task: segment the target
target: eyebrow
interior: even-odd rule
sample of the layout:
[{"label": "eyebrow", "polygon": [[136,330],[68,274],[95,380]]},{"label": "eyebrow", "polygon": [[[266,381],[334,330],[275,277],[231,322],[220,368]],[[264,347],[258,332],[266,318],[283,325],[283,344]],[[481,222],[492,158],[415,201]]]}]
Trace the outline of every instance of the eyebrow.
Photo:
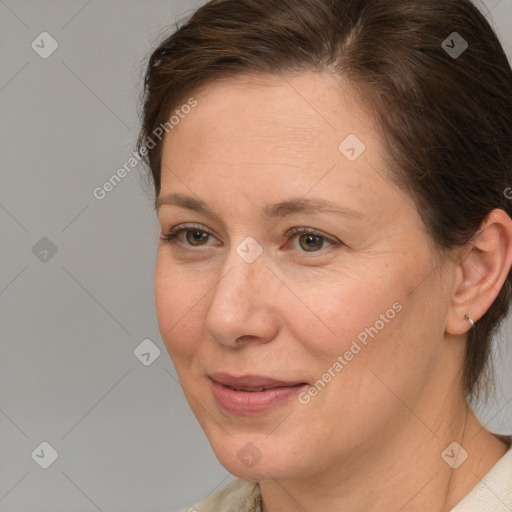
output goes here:
[{"label": "eyebrow", "polygon": [[[261,215],[269,219],[276,218],[281,218],[289,215],[298,214],[308,214],[322,212],[357,219],[363,218],[364,214],[359,210],[354,210],[336,203],[322,199],[305,198],[295,197],[278,203],[266,205],[261,211]],[[196,211],[215,218],[220,219],[220,216],[201,199],[196,198],[179,193],[172,193],[157,198],[155,206],[157,210],[163,206],[175,205],[184,208]]]}]

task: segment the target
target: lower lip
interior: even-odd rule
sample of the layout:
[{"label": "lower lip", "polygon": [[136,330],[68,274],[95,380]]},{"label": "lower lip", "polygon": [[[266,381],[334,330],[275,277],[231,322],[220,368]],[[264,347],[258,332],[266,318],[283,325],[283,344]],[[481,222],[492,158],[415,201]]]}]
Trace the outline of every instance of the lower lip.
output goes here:
[{"label": "lower lip", "polygon": [[241,416],[246,416],[257,415],[266,413],[283,404],[302,390],[308,386],[306,384],[294,386],[273,388],[261,391],[251,392],[237,391],[212,380],[213,393],[218,404],[228,413]]}]

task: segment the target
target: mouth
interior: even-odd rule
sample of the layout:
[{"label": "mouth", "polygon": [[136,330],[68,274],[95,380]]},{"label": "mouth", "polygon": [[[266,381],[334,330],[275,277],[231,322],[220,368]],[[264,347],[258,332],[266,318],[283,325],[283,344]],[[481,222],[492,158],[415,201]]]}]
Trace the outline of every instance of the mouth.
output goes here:
[{"label": "mouth", "polygon": [[292,381],[287,381],[261,376],[248,375],[237,377],[224,373],[216,373],[209,376],[212,384],[213,394],[217,403],[224,411],[234,415],[244,416],[264,414],[282,405],[308,385],[305,381],[296,380]]}]

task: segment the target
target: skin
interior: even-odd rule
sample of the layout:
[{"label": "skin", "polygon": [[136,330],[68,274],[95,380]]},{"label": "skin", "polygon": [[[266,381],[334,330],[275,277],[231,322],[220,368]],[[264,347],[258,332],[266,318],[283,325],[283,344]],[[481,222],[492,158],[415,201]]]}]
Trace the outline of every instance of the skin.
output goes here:
[{"label": "skin", "polygon": [[[507,447],[480,424],[465,402],[460,378],[469,323],[464,317],[468,312],[476,323],[496,298],[512,263],[512,220],[501,210],[492,211],[471,245],[441,264],[411,199],[385,176],[382,143],[373,119],[349,84],[324,73],[304,73],[286,78],[246,76],[214,83],[194,93],[199,105],[164,138],[161,198],[176,192],[204,200],[219,218],[175,205],[163,204],[157,209],[162,234],[188,222],[213,235],[194,244],[193,233],[181,232],[176,245],[160,242],[155,273],[155,295],[160,332],[192,410],[204,430],[219,461],[237,477],[261,483],[264,512],[307,510],[340,511],[449,511],[506,452]],[[306,405],[294,398],[266,414],[244,418],[226,413],[215,403],[208,374],[222,371],[237,376],[249,374],[314,383],[346,352],[357,335],[372,325],[397,301],[403,309]],[[302,196],[329,200],[362,213],[359,218],[317,212],[269,219],[259,213],[264,205]],[[470,454],[467,460],[454,471],[440,456],[444,449],[455,440]],[[367,147],[352,163],[337,148],[349,134],[355,134]],[[235,250],[250,235],[264,250],[254,262],[248,264]],[[236,454],[250,442],[262,457],[249,468]],[[307,234],[286,235],[294,226],[319,230],[326,238],[307,240]],[[331,247],[328,238],[343,242]]]}]

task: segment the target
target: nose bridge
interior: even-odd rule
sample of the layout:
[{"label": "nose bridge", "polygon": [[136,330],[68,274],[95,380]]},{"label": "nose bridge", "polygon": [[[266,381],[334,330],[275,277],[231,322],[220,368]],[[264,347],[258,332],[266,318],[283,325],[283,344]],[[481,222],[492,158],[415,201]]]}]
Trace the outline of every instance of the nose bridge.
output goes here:
[{"label": "nose bridge", "polygon": [[239,311],[243,307],[250,308],[257,298],[258,302],[261,298],[257,290],[258,284],[262,285],[262,274],[264,273],[265,265],[264,259],[261,255],[263,251],[256,255],[255,246],[250,244],[243,242],[232,249],[225,262],[224,267],[224,271],[220,279],[214,289],[214,295],[211,306],[214,306],[213,302],[218,302],[220,307],[232,308],[235,305]]},{"label": "nose bridge", "polygon": [[272,324],[269,312],[271,308],[268,302],[270,298],[264,291],[269,288],[265,286],[267,270],[263,249],[257,241],[248,237],[231,250],[225,261],[222,274],[214,288],[212,298],[206,316],[205,327],[212,338],[224,343],[234,342],[238,338],[243,336],[268,337]]}]

